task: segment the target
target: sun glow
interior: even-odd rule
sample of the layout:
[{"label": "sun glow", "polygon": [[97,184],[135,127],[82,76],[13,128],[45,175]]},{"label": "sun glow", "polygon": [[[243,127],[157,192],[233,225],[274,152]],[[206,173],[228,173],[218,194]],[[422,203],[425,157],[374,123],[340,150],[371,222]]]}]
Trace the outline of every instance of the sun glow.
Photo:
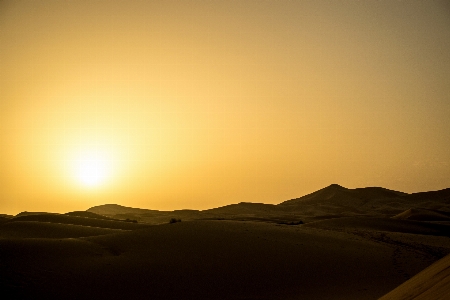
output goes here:
[{"label": "sun glow", "polygon": [[79,184],[85,187],[97,187],[102,185],[108,180],[111,175],[112,167],[112,161],[108,154],[103,151],[96,149],[91,150],[87,150],[79,152],[73,162],[74,166],[73,167],[74,174]]}]

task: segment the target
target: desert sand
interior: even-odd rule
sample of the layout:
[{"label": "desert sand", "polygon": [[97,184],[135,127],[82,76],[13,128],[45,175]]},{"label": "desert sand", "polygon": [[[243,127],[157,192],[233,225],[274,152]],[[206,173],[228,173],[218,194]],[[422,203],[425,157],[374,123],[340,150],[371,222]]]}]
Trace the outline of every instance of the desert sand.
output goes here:
[{"label": "desert sand", "polygon": [[[441,271],[448,267],[450,250],[450,226],[442,222],[450,211],[446,190],[428,197],[424,194],[410,202],[411,195],[377,188],[351,190],[333,185],[315,193],[277,205],[242,203],[205,211],[190,210],[167,212],[129,208],[122,210],[120,205],[106,205],[107,213],[99,214],[100,206],[85,212],[72,212],[65,214],[40,214],[24,213],[12,218],[3,218],[0,224],[0,288],[6,299],[285,299],[379,299],[415,299],[434,299],[449,292],[448,274]],[[115,219],[116,216],[141,218],[138,223]],[[182,221],[170,224],[168,217],[183,216]]]},{"label": "desert sand", "polygon": [[398,300],[402,299],[427,300],[427,299],[442,300],[448,299],[450,294],[450,254],[444,258],[433,264],[383,297],[379,300],[389,300],[393,299]]}]

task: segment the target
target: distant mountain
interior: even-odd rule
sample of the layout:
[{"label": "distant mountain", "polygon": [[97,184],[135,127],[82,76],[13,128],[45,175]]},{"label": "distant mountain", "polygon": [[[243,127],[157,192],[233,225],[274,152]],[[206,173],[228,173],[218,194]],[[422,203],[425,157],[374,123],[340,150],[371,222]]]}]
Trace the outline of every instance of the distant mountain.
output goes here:
[{"label": "distant mountain", "polygon": [[259,213],[275,213],[287,211],[279,206],[271,204],[255,203],[246,202],[242,202],[237,204],[232,204],[217,208],[202,211],[215,214],[229,214],[233,215],[240,214],[249,214],[251,215]]},{"label": "distant mountain", "polygon": [[381,187],[371,187],[352,189],[348,189],[337,184],[333,184],[329,186],[312,193],[299,198],[288,200],[278,204],[281,206],[295,206],[301,204],[320,204],[329,203],[333,205],[350,206],[357,206],[366,204],[369,201],[375,199],[389,199],[402,197],[407,194],[401,192],[389,190]]},{"label": "distant mountain", "polygon": [[160,211],[154,210],[137,208],[127,207],[115,204],[103,204],[105,205],[95,206],[90,208],[86,211],[90,212],[103,215],[129,214],[146,214],[150,213],[159,212]]},{"label": "distant mountain", "polygon": [[102,215],[97,214],[92,212],[84,211],[75,211],[71,212],[65,213],[65,215],[70,216],[87,218],[98,219],[109,220],[113,221],[117,221],[117,219],[110,218]]},{"label": "distant mountain", "polygon": [[107,204],[103,205],[95,206],[88,209],[87,212],[93,213],[111,218],[118,219],[130,219],[151,224],[157,224],[166,223],[173,218],[187,220],[199,219],[209,217],[211,217],[211,215],[207,213],[202,213],[197,210],[188,210],[162,211],[146,209],[128,207],[115,204]]},{"label": "distant mountain", "polygon": [[445,189],[436,191],[420,192],[407,195],[409,196],[407,197],[413,201],[422,201],[435,200],[439,199],[442,202],[446,202],[444,203],[450,204],[450,188]]},{"label": "distant mountain", "polygon": [[22,212],[18,213],[20,214],[15,215],[15,217],[19,217],[31,215],[37,215],[50,214],[54,215],[58,213],[42,212],[32,212],[24,211]]},{"label": "distant mountain", "polygon": [[393,216],[401,212],[411,208],[433,209],[437,210],[450,211],[450,189],[435,191],[410,194],[391,190],[380,187],[372,187],[349,189],[336,184],[334,184],[317,191],[299,198],[288,200],[279,204],[279,206],[288,207],[292,210],[302,212],[306,215],[312,217],[332,217],[336,215],[347,216],[367,215],[374,216]]},{"label": "distant mountain", "polygon": [[204,219],[217,219],[250,220],[274,222],[286,224],[296,223],[300,220],[308,222],[316,220],[343,217],[368,216],[377,217],[392,217],[410,209],[422,209],[435,210],[441,212],[450,212],[450,189],[435,191],[409,194],[380,187],[370,187],[351,189],[346,188],[337,184],[333,184],[315,192],[298,198],[285,201],[277,205],[269,204],[243,202],[201,211],[193,210],[162,211],[146,209],[126,207],[115,204],[109,204],[92,207],[86,211],[117,219],[135,219],[141,222],[156,224],[165,223],[174,218],[185,220]]}]

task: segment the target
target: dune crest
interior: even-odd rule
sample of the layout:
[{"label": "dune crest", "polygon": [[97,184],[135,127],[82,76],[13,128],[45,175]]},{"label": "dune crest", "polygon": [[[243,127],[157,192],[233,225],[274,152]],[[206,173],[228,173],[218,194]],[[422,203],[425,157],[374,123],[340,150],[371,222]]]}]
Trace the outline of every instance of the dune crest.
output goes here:
[{"label": "dune crest", "polygon": [[416,208],[412,208],[392,217],[394,219],[408,220],[425,221],[450,221],[450,212],[435,210]]},{"label": "dune crest", "polygon": [[318,220],[341,217],[368,216],[375,217],[393,217],[409,209],[424,209],[438,211],[443,214],[450,211],[450,189],[435,191],[409,194],[380,187],[370,187],[351,189],[336,184],[332,184],[324,188],[310,194],[297,198],[284,201],[276,205],[260,203],[242,202],[205,210],[186,210],[164,211],[127,207],[114,204],[98,205],[86,211],[109,217],[123,219],[130,218],[152,224],[161,224],[172,218],[187,220],[209,219],[257,220],[279,222],[289,222],[301,220],[305,223]]},{"label": "dune crest", "polygon": [[436,300],[444,300],[449,299],[450,293],[450,254],[430,266],[379,299],[380,300],[427,300],[431,299]]}]

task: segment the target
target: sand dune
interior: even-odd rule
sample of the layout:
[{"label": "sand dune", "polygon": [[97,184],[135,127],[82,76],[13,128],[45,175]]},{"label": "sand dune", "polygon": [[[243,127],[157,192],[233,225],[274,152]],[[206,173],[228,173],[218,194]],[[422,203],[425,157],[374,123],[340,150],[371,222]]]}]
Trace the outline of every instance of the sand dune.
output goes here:
[{"label": "sand dune", "polygon": [[431,299],[436,300],[445,300],[449,299],[450,293],[450,254],[444,258],[436,262],[415,276],[381,298],[379,300],[427,300]]},{"label": "sand dune", "polygon": [[10,218],[5,217],[1,217],[0,215],[0,224],[9,220]]},{"label": "sand dune", "polygon": [[[63,297],[67,299],[93,298],[98,299],[117,299],[126,297],[134,299],[330,299],[330,295],[335,299],[377,299],[406,280],[404,271],[392,263],[394,249],[389,246],[374,242],[348,234],[309,228],[250,222],[216,221],[193,221],[149,227],[145,229],[78,239],[0,239],[0,257],[4,257],[0,272],[4,291],[20,297],[55,299]],[[413,275],[426,267],[422,259],[411,254],[410,264],[414,266]]]},{"label": "sand dune", "polygon": [[4,214],[0,214],[0,218],[5,219],[9,219],[15,217],[12,215]]},{"label": "sand dune", "polygon": [[64,224],[30,221],[18,221],[14,222],[8,222],[0,225],[0,238],[71,238],[92,236],[120,232],[123,230],[117,229],[101,228],[97,227],[85,226],[68,224]]},{"label": "sand dune", "polygon": [[11,222],[15,222],[20,221],[25,222],[30,221],[55,223],[76,225],[96,227],[114,229],[131,230],[148,227],[149,225],[126,222],[115,220],[108,220],[92,218],[88,218],[71,216],[55,214],[34,214],[32,215],[28,215],[14,218],[8,221]]},{"label": "sand dune", "polygon": [[334,184],[303,197],[285,201],[279,204],[279,206],[288,207],[303,214],[307,217],[318,217],[336,214],[340,214],[344,216],[359,215],[383,217],[391,217],[411,208],[433,209],[435,210],[450,211],[450,189],[412,194],[408,194],[379,187],[373,187],[350,189]]},{"label": "sand dune", "polygon": [[[0,291],[14,299],[283,299],[376,299],[385,295],[391,299],[407,299],[408,291],[414,291],[413,296],[425,295],[423,299],[436,299],[448,291],[445,269],[448,259],[417,275],[416,279],[406,281],[450,252],[450,226],[443,224],[449,215],[449,189],[428,193],[408,194],[380,188],[348,189],[335,184],[314,193],[276,205],[242,202],[204,211],[184,210],[165,212],[112,205],[97,206],[84,212],[71,212],[66,214],[36,213],[25,212],[13,218],[6,216],[0,219]],[[125,222],[113,218],[139,219],[139,223]],[[168,224],[171,217],[181,218],[182,222]],[[300,225],[302,219],[308,224]]]},{"label": "sand dune", "polygon": [[450,212],[426,209],[414,208],[416,209],[409,209],[391,218],[405,220],[430,221],[450,221]]},{"label": "sand dune", "polygon": [[279,206],[270,204],[256,203],[252,203],[240,202],[242,203],[227,205],[222,207],[206,210],[202,212],[215,214],[226,215],[234,215],[232,216],[241,215],[246,215],[244,214],[252,215],[264,213],[283,213],[287,211]]},{"label": "sand dune", "polygon": [[450,212],[450,189],[420,193],[409,194],[378,187],[373,187],[350,189],[334,184],[308,195],[298,198],[285,201],[277,205],[269,204],[243,202],[200,211],[195,210],[161,211],[127,207],[114,204],[107,204],[89,208],[87,211],[110,217],[123,219],[128,218],[151,224],[161,224],[166,222],[171,218],[179,218],[185,220],[214,219],[268,220],[280,220],[285,223],[294,220],[301,220],[307,222],[331,218],[359,216],[386,217],[392,217],[410,209],[420,209],[437,210],[441,212]]},{"label": "sand dune", "polygon": [[80,217],[98,219],[109,220],[114,221],[118,221],[118,219],[116,219],[108,217],[94,213],[86,211],[75,211],[71,212],[65,213],[65,215],[70,216]]},{"label": "sand dune", "polygon": [[368,200],[375,199],[382,199],[397,198],[406,195],[405,193],[394,191],[379,187],[372,187],[352,189],[348,189],[337,184],[333,184],[329,186],[305,196],[298,198],[285,201],[280,204],[282,206],[292,206],[298,204],[316,204],[319,202],[323,203],[324,201],[332,203],[334,205],[347,206],[364,205]]},{"label": "sand dune", "polygon": [[104,204],[106,205],[95,206],[90,208],[88,211],[99,214],[106,215],[125,214],[129,213],[130,214],[146,214],[154,212],[160,212],[158,211],[147,209],[135,208],[127,207],[115,204]]},{"label": "sand dune", "polygon": [[409,233],[425,235],[445,236],[450,238],[450,226],[446,225],[423,222],[385,218],[350,217],[343,218],[338,218],[314,222],[309,223],[304,226],[332,230],[337,230],[350,232],[358,230],[384,231],[389,232],[394,232]]},{"label": "sand dune", "polygon": [[23,211],[13,217],[20,217],[32,215],[58,215],[57,213],[45,212],[34,212],[36,211],[31,212],[27,211]]}]

